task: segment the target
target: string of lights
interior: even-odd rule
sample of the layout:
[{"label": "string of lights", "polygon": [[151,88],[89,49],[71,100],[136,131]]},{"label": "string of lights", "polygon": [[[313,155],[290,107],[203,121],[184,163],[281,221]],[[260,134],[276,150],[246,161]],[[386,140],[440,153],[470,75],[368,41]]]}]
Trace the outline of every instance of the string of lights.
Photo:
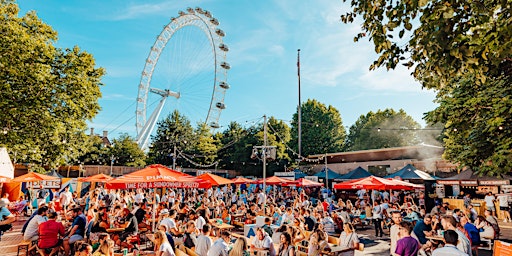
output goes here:
[{"label": "string of lights", "polygon": [[219,161],[216,161],[211,164],[205,165],[198,163],[189,158],[179,150],[177,150],[179,156],[180,156],[188,162],[196,167],[205,168],[209,168],[218,165]]},{"label": "string of lights", "polygon": [[287,150],[289,150],[295,157],[299,157],[296,159],[300,159],[301,161],[317,163],[321,161],[324,158],[310,159],[308,158],[300,155],[285,143],[281,136],[276,131],[269,123],[268,126],[272,131],[279,139],[285,146]]}]

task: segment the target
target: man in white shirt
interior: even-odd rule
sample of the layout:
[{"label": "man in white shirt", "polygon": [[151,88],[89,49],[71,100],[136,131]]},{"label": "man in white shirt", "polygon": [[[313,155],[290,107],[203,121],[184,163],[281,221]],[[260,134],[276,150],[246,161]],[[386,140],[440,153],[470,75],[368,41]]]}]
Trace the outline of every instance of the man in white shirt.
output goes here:
[{"label": "man in white shirt", "polygon": [[159,216],[160,222],[159,220],[159,225],[163,225],[166,226],[166,230],[170,233],[171,228],[175,228],[176,226],[175,222],[169,217],[169,211],[168,209],[164,209],[160,211]]},{"label": "man in white shirt", "polygon": [[495,215],[496,211],[494,204],[494,202],[496,199],[494,195],[490,192],[485,196],[484,200],[486,204],[486,209],[490,211],[491,211],[492,214]]},{"label": "man in white shirt", "polygon": [[444,231],[445,246],[437,249],[433,251],[432,256],[468,256],[468,254],[461,251],[455,246],[459,240],[459,236],[457,232],[452,230],[448,230]]},{"label": "man in white shirt", "polygon": [[275,256],[275,250],[274,245],[272,241],[272,238],[261,228],[257,228],[256,235],[256,239],[254,239],[250,247],[252,252],[253,251],[269,251],[268,255],[271,256]]},{"label": "man in white shirt", "polygon": [[67,213],[67,209],[70,204],[71,204],[72,198],[72,194],[69,190],[69,186],[64,187],[64,191],[60,193],[59,198],[59,202],[65,214]]},{"label": "man in white shirt", "polygon": [[390,241],[391,239],[390,255],[397,255],[395,254],[397,242],[399,240],[399,236],[400,222],[402,221],[402,217],[400,212],[399,211],[396,211],[392,212],[392,218],[394,225],[391,226],[390,231]]},{"label": "man in white shirt", "polygon": [[137,194],[135,195],[134,200],[137,203],[141,204],[143,202],[144,196],[141,189],[139,189]]},{"label": "man in white shirt", "polygon": [[217,240],[213,244],[207,254],[207,256],[228,256],[228,250],[229,252],[228,244],[230,241],[230,236],[229,232],[225,231],[221,231],[221,237]]},{"label": "man in white shirt", "polygon": [[39,225],[47,221],[46,215],[48,210],[48,206],[44,206],[39,208],[38,207],[37,213],[29,222],[25,231],[23,235],[23,239],[26,241],[37,241],[39,238]]},{"label": "man in white shirt", "polygon": [[205,219],[204,216],[206,216],[206,210],[204,209],[200,209],[198,212],[198,217],[196,221],[196,227],[201,233],[202,231],[204,226],[207,224]]},{"label": "man in white shirt", "polygon": [[211,226],[207,224],[203,226],[202,234],[197,237],[197,242],[195,248],[195,253],[200,256],[207,256],[209,251],[212,246],[212,241],[210,237],[209,238]]},{"label": "man in white shirt", "polygon": [[510,209],[509,205],[510,197],[508,194],[504,194],[504,192],[503,190],[502,192],[503,194],[499,195],[498,198],[500,210],[504,213],[504,222],[512,222],[509,210]]},{"label": "man in white shirt", "polygon": [[261,206],[261,205],[265,204],[266,198],[266,197],[263,191],[261,191],[258,193],[257,200],[257,204]]}]

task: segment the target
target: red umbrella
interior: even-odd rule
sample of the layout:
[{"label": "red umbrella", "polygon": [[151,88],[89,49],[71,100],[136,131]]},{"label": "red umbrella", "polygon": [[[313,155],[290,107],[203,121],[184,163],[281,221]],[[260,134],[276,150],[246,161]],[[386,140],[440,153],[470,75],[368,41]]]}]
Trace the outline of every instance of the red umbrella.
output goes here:
[{"label": "red umbrella", "polygon": [[234,182],[232,183],[237,184],[251,184],[255,182],[254,180],[249,179],[242,177],[238,177],[231,180]]},{"label": "red umbrella", "polygon": [[33,182],[47,180],[59,180],[60,178],[52,176],[42,174],[34,172],[29,172],[29,173],[19,176],[11,180],[11,182]]},{"label": "red umbrella", "polygon": [[83,182],[105,182],[109,181],[113,179],[111,176],[100,173],[92,176],[79,178],[78,181]]},{"label": "red umbrella", "polygon": [[234,183],[232,180],[224,178],[214,174],[209,173],[205,173],[196,177],[208,181],[214,186],[216,186],[230,184]]},{"label": "red umbrella", "polygon": [[142,189],[151,188],[208,188],[212,186],[210,182],[196,177],[173,170],[165,166],[159,164],[155,164],[135,172],[130,173],[107,182],[105,187],[108,189],[133,189],[144,188]]},{"label": "red umbrella", "polygon": [[[293,180],[288,179],[279,177],[277,176],[273,176],[265,179],[265,183],[268,185],[292,185],[297,184],[297,182]],[[255,181],[256,184],[263,184],[264,182],[263,178],[262,180]]]},{"label": "red umbrella", "polygon": [[298,187],[317,187],[324,186],[324,184],[322,183],[317,182],[309,180],[304,178],[299,178],[301,179],[296,180],[297,184],[294,184]]},{"label": "red umbrella", "polygon": [[409,190],[414,189],[412,185],[398,183],[392,180],[381,178],[374,176],[371,176],[359,179],[340,183],[334,185],[334,189],[357,189],[378,190]]}]

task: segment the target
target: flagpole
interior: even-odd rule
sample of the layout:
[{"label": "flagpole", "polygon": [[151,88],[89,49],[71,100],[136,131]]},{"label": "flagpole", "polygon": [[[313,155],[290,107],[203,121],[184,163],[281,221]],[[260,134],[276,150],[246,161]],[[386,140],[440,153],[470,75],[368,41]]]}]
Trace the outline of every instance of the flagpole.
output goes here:
[{"label": "flagpole", "polygon": [[301,111],[301,94],[300,67],[300,49],[298,49],[297,52],[297,60],[298,80],[298,149],[299,159],[300,159],[302,155],[301,146],[301,121],[302,118],[300,117],[302,116]]}]

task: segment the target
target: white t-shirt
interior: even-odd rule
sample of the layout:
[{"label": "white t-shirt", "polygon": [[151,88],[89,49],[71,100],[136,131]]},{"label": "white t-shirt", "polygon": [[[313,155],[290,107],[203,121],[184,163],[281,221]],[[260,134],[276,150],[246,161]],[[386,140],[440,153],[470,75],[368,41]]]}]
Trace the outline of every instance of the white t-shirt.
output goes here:
[{"label": "white t-shirt", "polygon": [[25,230],[24,236],[24,240],[31,240],[31,238],[38,235],[38,229],[40,224],[46,222],[47,220],[46,218],[38,214],[31,219],[27,226]]},{"label": "white t-shirt", "polygon": [[169,242],[165,242],[163,243],[162,243],[159,249],[160,252],[162,252],[161,256],[175,256],[175,254]]},{"label": "white t-shirt", "polygon": [[258,199],[257,204],[260,205],[264,203],[265,201],[265,194],[262,192],[261,191],[258,195]]},{"label": "white t-shirt", "polygon": [[60,203],[65,206],[66,206],[70,204],[72,200],[72,193],[68,191],[64,191],[59,194]]},{"label": "white t-shirt", "polygon": [[494,202],[492,202],[496,199],[495,198],[492,194],[491,196],[487,195],[486,197],[485,195],[484,201],[486,202],[486,206],[489,207],[494,207]]},{"label": "white t-shirt", "polygon": [[204,225],[207,224],[205,219],[201,216],[200,215],[196,221],[196,228],[200,230],[202,230]]},{"label": "white t-shirt", "polygon": [[501,207],[508,207],[509,205],[508,206],[509,196],[507,195],[500,195],[499,197],[498,195],[499,205]]},{"label": "white t-shirt", "polygon": [[269,255],[271,256],[275,256],[275,249],[273,244],[272,239],[269,235],[265,233],[263,240],[260,240],[257,238],[253,240],[252,245],[253,245],[257,248],[269,248]]},{"label": "white t-shirt", "polygon": [[228,246],[226,242],[221,238],[217,239],[210,249],[207,254],[207,256],[227,256],[228,254]]},{"label": "white t-shirt", "polygon": [[168,232],[170,233],[171,228],[175,228],[176,227],[176,223],[172,219],[167,217],[168,218],[164,218],[160,221],[160,225],[162,225],[166,226]]},{"label": "white t-shirt", "polygon": [[211,238],[203,234],[197,237],[197,242],[195,248],[195,253],[200,256],[207,256],[208,252],[212,246],[212,242]]},{"label": "white t-shirt", "polygon": [[[357,234],[353,232],[354,233],[347,234],[346,232],[342,232],[340,235],[339,240],[339,246],[341,246],[341,248],[354,248],[354,243],[359,243],[359,240]],[[340,255],[343,256],[354,256],[355,252],[355,250],[349,250],[351,251],[346,251],[341,253]]]}]

